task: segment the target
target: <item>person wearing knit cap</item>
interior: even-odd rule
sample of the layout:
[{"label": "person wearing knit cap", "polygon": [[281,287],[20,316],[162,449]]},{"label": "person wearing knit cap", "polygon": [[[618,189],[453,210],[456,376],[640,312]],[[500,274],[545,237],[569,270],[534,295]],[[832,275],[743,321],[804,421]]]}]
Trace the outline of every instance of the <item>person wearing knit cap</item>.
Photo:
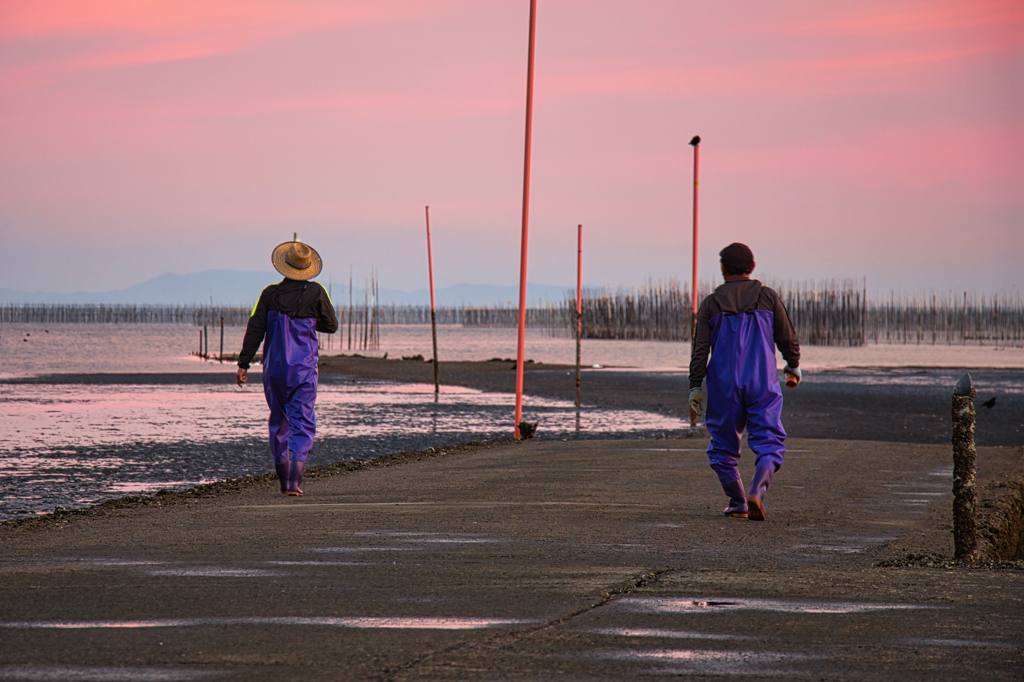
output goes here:
[{"label": "person wearing knit cap", "polygon": [[[759,520],[765,520],[764,498],[773,476],[784,461],[786,433],[781,422],[782,398],[774,355],[776,345],[788,364],[784,370],[787,386],[794,387],[801,381],[800,348],[787,311],[778,293],[749,277],[755,266],[753,252],[744,244],[734,242],[720,251],[721,268],[725,283],[704,299],[699,309],[690,365],[690,407],[698,416],[706,403],[705,423],[711,438],[707,452],[711,467],[716,473],[729,500],[724,515]],[[745,492],[738,466],[741,453],[741,434],[745,428],[748,433],[748,443],[755,456],[755,471],[749,489]],[[701,386],[706,376],[707,396]]]},{"label": "person wearing knit cap", "polygon": [[279,245],[272,251],[272,264],[286,279],[264,289],[250,316],[239,356],[236,380],[239,387],[247,382],[247,371],[259,347],[263,343],[263,382],[265,396],[270,409],[269,424],[270,447],[283,494],[296,496],[304,495],[301,486],[309,453],[314,442],[316,426],[315,409],[318,380],[318,332],[332,334],[338,330],[337,317],[328,294],[320,284],[311,281],[322,269],[322,260],[315,250],[296,239]]}]

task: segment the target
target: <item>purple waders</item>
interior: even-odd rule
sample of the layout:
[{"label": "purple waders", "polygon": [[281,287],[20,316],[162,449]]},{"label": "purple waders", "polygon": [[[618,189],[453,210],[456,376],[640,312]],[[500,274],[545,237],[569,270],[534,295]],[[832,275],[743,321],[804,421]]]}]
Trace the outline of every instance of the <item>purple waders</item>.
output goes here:
[{"label": "purple waders", "polygon": [[719,313],[709,320],[711,328],[712,352],[707,368],[707,391],[706,424],[712,440],[706,453],[726,492],[740,480],[739,466],[741,434],[746,427],[749,447],[753,450],[758,471],[754,478],[766,488],[771,476],[783,463],[786,433],[781,422],[783,399],[777,377],[773,331],[774,313],[767,309],[735,314]]},{"label": "purple waders", "polygon": [[294,319],[283,312],[272,310],[267,313],[266,338],[264,344],[263,382],[266,399],[270,409],[269,424],[270,445],[276,466],[290,461],[305,462],[314,442],[316,424],[314,408],[316,400],[318,379],[318,343],[315,329],[317,320],[313,318]]}]

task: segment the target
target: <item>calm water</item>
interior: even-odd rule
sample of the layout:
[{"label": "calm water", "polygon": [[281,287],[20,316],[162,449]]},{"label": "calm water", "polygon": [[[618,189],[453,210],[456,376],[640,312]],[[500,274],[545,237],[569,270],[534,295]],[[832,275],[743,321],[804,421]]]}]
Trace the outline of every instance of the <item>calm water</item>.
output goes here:
[{"label": "calm water", "polygon": [[[0,355],[4,360],[0,378],[58,373],[123,372],[220,372],[224,366],[214,362],[204,363],[188,355],[199,347],[199,331],[191,325],[4,325],[0,326]],[[996,349],[991,346],[869,345],[858,348],[803,347],[801,366],[808,370],[854,367],[949,367],[1024,368],[1024,349]],[[583,340],[581,361],[587,366],[644,368],[679,371],[689,366],[689,343]],[[439,359],[457,361],[487,360],[494,357],[514,358],[516,354],[516,330],[439,326]],[[349,350],[338,333],[332,340],[332,347],[322,344],[323,354],[352,353],[395,358],[417,354],[432,357],[430,326],[395,325],[381,327],[381,347],[378,351]],[[575,363],[575,342],[571,339],[548,337],[536,330],[527,330],[526,357],[539,362],[570,364]],[[225,328],[225,353],[235,353],[240,349],[244,328]],[[216,355],[220,346],[219,330],[210,329],[209,349]]]},{"label": "calm water", "polygon": [[[90,504],[112,497],[270,471],[271,463],[265,439],[266,406],[259,383],[240,389],[233,384],[233,365],[202,361],[188,355],[198,347],[198,330],[189,325],[5,325],[0,328],[0,421],[4,443],[0,447],[0,519]],[[324,375],[318,399],[318,439],[311,459],[314,464],[510,435],[514,396],[447,386],[436,403],[432,386],[358,381]],[[871,346],[854,349],[805,348],[803,366],[813,382],[816,370],[831,381],[945,386],[955,380],[961,367],[1024,367],[1024,351],[985,347]],[[587,408],[577,411],[570,402],[530,397],[525,398],[524,418],[540,423],[539,438],[614,437],[661,437],[681,434],[688,425],[675,418],[640,411]],[[648,342],[584,341],[582,361],[596,372],[628,367],[683,373],[689,356],[689,344]],[[482,360],[515,356],[515,329],[471,329],[439,327],[439,354],[442,360]],[[357,351],[376,356],[431,355],[430,329],[425,326],[382,327],[380,351]],[[527,337],[527,357],[539,362],[573,364],[574,340],[547,337],[532,330]],[[244,329],[226,328],[224,352],[238,352]],[[164,374],[160,379],[75,376],[123,373]],[[219,352],[219,330],[210,330],[210,351]],[[323,354],[358,352],[338,347],[337,336]],[[1011,377],[1001,391],[1021,392],[1021,384]],[[43,381],[24,380],[47,375]]]}]

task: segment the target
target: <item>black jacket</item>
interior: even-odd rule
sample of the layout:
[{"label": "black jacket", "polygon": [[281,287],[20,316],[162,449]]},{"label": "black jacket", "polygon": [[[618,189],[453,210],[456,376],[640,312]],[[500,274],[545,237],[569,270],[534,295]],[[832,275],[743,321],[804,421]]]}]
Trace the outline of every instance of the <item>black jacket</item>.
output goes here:
[{"label": "black jacket", "polygon": [[337,316],[326,290],[318,282],[293,280],[285,278],[281,283],[268,286],[263,290],[249,320],[244,338],[242,351],[239,356],[238,366],[247,369],[264,338],[266,332],[268,312],[274,310],[283,311],[294,319],[316,318],[316,331],[329,334],[335,333],[338,328]]},{"label": "black jacket", "polygon": [[769,310],[773,312],[773,339],[783,357],[792,368],[799,367],[800,349],[789,315],[778,293],[756,280],[743,279],[724,283],[703,301],[698,311],[696,337],[692,348],[689,372],[691,389],[700,386],[706,374],[709,353],[712,349],[710,319],[720,313],[734,314],[757,310]]}]

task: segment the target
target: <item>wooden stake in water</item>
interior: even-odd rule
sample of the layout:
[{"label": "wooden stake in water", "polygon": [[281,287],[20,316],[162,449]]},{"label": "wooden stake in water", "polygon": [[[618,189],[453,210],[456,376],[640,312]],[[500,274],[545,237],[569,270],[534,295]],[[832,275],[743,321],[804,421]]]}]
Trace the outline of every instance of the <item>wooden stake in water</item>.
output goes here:
[{"label": "wooden stake in water", "polygon": [[977,559],[976,498],[975,477],[976,458],[975,439],[975,399],[978,392],[972,387],[970,375],[966,373],[955,386],[952,399],[953,497],[954,558],[959,561],[972,562]]},{"label": "wooden stake in water", "polygon": [[536,0],[531,0],[530,8],[527,87],[524,166],[521,243],[519,302],[516,378],[516,393],[514,423],[514,436],[517,440],[521,438],[520,427],[522,412],[523,381],[525,346],[527,257],[531,153],[535,36]]},{"label": "wooden stake in water", "polygon": [[202,355],[204,359],[209,359],[208,334],[208,330],[207,325],[204,325],[203,330],[203,345],[204,347]]},{"label": "wooden stake in water", "polygon": [[575,406],[578,408],[581,404],[581,363],[582,297],[582,223],[578,227],[577,279],[576,316],[576,393]]},{"label": "wooden stake in water", "polygon": [[220,343],[219,362],[223,363],[224,355],[224,318],[222,315],[220,318]]},{"label": "wooden stake in water", "polygon": [[353,330],[353,322],[352,318],[353,302],[353,286],[352,267],[350,264],[349,293],[349,301],[348,338],[348,350],[352,350]]},{"label": "wooden stake in water", "polygon": [[428,265],[430,292],[431,318],[433,353],[433,365],[435,384],[435,394],[439,394],[439,367],[437,343],[436,320],[436,311],[434,281],[432,262],[432,252],[431,233],[429,213],[429,206],[425,206],[428,255]]}]

